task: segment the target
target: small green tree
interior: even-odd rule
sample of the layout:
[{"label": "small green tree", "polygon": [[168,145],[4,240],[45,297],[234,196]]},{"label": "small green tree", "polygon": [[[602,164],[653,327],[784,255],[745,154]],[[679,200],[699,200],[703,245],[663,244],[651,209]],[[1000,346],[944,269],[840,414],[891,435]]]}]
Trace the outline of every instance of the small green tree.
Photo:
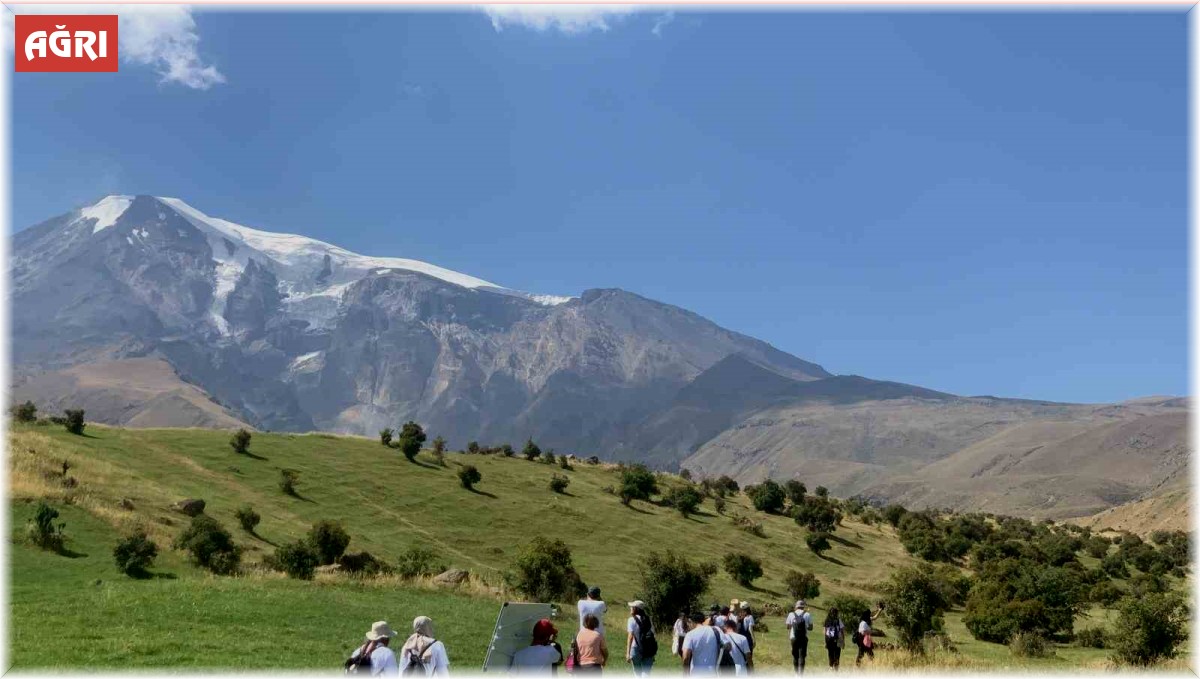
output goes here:
[{"label": "small green tree", "polygon": [[710,580],[717,570],[715,564],[691,562],[677,553],[668,550],[661,553],[651,553],[639,565],[640,597],[647,605],[647,612],[659,631],[669,629],[679,611],[698,611],[710,585]]},{"label": "small green tree", "polygon": [[685,518],[696,512],[702,501],[702,496],[691,484],[683,486],[679,486],[671,489],[665,497],[666,503],[677,510]]},{"label": "small green tree", "polygon": [[574,470],[567,455],[563,454],[558,457],[558,463],[560,468],[567,471]]},{"label": "small green tree", "polygon": [[546,449],[542,454],[542,459],[544,463],[552,465],[556,463],[557,458],[555,453],[553,449]]},{"label": "small green tree", "polygon": [[741,586],[750,587],[754,580],[759,578],[763,575],[762,562],[742,553],[728,553],[723,560],[723,566],[726,573]]},{"label": "small green tree", "polygon": [[808,572],[801,572],[793,570],[785,574],[784,583],[791,599],[808,599],[820,597],[820,581],[814,573]]},{"label": "small green tree", "polygon": [[234,542],[231,535],[219,522],[204,513],[193,518],[190,524],[176,539],[174,545],[176,549],[182,549],[189,552],[193,563],[216,574],[225,575],[236,573],[240,562],[241,551]]},{"label": "small green tree", "polygon": [[403,454],[410,462],[414,461],[422,446],[426,440],[426,434],[419,424],[413,421],[409,421],[402,426],[398,439],[398,446]]},{"label": "small green tree", "polygon": [[65,545],[65,522],[54,523],[59,516],[59,512],[45,502],[39,502],[35,509],[34,517],[30,522],[28,533],[31,542],[42,549],[58,552],[62,551]]},{"label": "small green tree", "polygon": [[809,531],[815,533],[832,533],[836,528],[839,516],[831,501],[825,497],[807,497],[804,502],[792,509],[794,520]]},{"label": "small green tree", "polygon": [[820,498],[824,498],[828,497],[829,492],[827,488],[823,486],[817,486],[815,490],[816,496]]},{"label": "small green tree", "polygon": [[230,445],[237,454],[248,454],[249,448],[252,436],[248,430],[241,428],[236,431],[231,438]]},{"label": "small green tree", "polygon": [[1114,640],[1115,656],[1118,661],[1130,665],[1144,667],[1173,658],[1178,654],[1179,648],[1187,639],[1187,625],[1188,614],[1186,600],[1174,593],[1153,593],[1138,597],[1127,597],[1122,604],[1116,626],[1120,632]]},{"label": "small green tree", "polygon": [[37,422],[37,407],[33,402],[27,400],[26,402],[12,406],[10,412],[14,420],[18,422],[27,423]]},{"label": "small green tree", "polygon": [[473,490],[475,484],[481,481],[482,475],[474,465],[464,465],[458,470],[457,475],[463,488]]},{"label": "small green tree", "polygon": [[680,478],[687,481],[691,481],[693,478],[692,472],[686,468],[680,468],[679,473]]},{"label": "small green tree", "polygon": [[526,460],[533,461],[540,457],[542,453],[541,449],[535,444],[530,437],[523,448],[522,453]]},{"label": "small green tree", "polygon": [[520,550],[507,577],[509,583],[513,588],[533,601],[544,602],[560,602],[582,597],[586,589],[581,578],[574,567],[570,550],[563,541],[537,536]]},{"label": "small green tree", "polygon": [[386,447],[391,447],[394,436],[394,430],[390,428],[385,428],[379,431],[379,435],[381,444]]},{"label": "small green tree", "polygon": [[550,479],[549,486],[552,491],[556,493],[565,493],[565,492],[571,480],[565,475],[554,474]]},{"label": "small green tree", "polygon": [[472,454],[480,454],[481,450],[480,446],[477,441],[469,441],[467,448],[467,453]]},{"label": "small green tree", "polygon": [[261,516],[249,505],[244,505],[235,511],[235,517],[244,530],[248,533],[254,534],[257,526],[261,520]]},{"label": "small green tree", "polygon": [[927,633],[943,629],[943,613],[951,606],[945,596],[942,584],[930,567],[904,568],[894,573],[886,587],[885,609],[888,619],[898,633],[900,643],[907,650],[918,653],[924,653],[923,641]]},{"label": "small green tree", "polygon": [[786,482],[784,486],[788,500],[795,506],[803,504],[807,491],[806,485],[798,480],[792,479]]},{"label": "small green tree", "polygon": [[113,551],[114,559],[119,570],[123,573],[132,577],[144,577],[156,558],[158,551],[157,545],[151,541],[144,530],[138,529],[133,533],[123,538],[116,546]]},{"label": "small green tree", "polygon": [[406,579],[413,579],[418,577],[435,575],[445,570],[445,565],[439,561],[437,556],[432,550],[419,546],[413,546],[400,556],[396,570],[397,574]]},{"label": "small green tree", "polygon": [[335,563],[340,556],[344,553],[351,539],[349,534],[339,522],[324,520],[313,524],[307,536],[307,540],[318,556],[320,565],[329,565]]},{"label": "small green tree", "polygon": [[805,539],[806,546],[817,556],[821,556],[824,552],[829,550],[831,546],[828,538],[828,534],[823,532],[810,532]]},{"label": "small green tree", "polygon": [[86,426],[85,419],[85,411],[81,409],[69,409],[64,411],[65,420],[64,426],[68,432],[77,435],[82,435]]},{"label": "small green tree", "polygon": [[320,563],[320,557],[316,548],[309,542],[302,539],[279,546],[275,551],[274,560],[275,564],[291,578],[306,580],[313,580],[315,569]]},{"label": "small green tree", "polygon": [[771,514],[777,514],[783,511],[787,496],[782,486],[768,478],[760,484],[747,487],[745,491],[757,510]]},{"label": "small green tree", "polygon": [[502,456],[510,458],[515,455],[515,451],[510,444],[505,443],[500,446],[499,451]]},{"label": "small green tree", "polygon": [[279,487],[284,494],[298,498],[298,492],[297,487],[300,475],[298,471],[291,469],[281,469],[279,483]]},{"label": "small green tree", "polygon": [[632,500],[648,501],[653,494],[658,492],[657,482],[653,473],[645,466],[641,464],[635,464],[623,468],[621,474],[621,482],[619,493],[622,504],[629,505]]}]

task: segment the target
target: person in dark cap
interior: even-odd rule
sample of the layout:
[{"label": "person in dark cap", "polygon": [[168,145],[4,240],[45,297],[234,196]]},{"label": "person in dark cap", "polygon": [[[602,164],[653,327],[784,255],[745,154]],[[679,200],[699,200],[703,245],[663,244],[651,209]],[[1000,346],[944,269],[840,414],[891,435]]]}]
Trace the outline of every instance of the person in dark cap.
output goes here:
[{"label": "person in dark cap", "polygon": [[579,600],[577,606],[580,625],[580,630],[585,629],[584,620],[587,615],[593,615],[601,622],[597,632],[604,637],[605,630],[603,624],[603,617],[607,610],[606,604],[601,598],[601,592],[600,588],[596,586],[592,586],[587,592],[585,599]]}]

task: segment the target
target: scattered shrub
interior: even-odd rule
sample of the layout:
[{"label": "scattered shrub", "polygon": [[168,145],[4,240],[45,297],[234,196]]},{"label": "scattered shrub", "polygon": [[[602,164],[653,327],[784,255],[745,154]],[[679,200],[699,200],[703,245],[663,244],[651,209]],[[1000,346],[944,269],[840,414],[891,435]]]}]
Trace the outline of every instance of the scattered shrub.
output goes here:
[{"label": "scattered shrub", "polygon": [[978,574],[966,603],[963,622],[976,639],[1008,644],[1018,632],[1032,632],[1044,637],[1071,633],[1075,616],[1083,606],[1086,592],[1076,572],[1069,569],[1044,565],[1025,559],[1007,558],[986,562]]},{"label": "scattered shrub", "polygon": [[473,490],[475,484],[481,481],[482,475],[474,465],[464,465],[457,472],[458,477],[463,488]]},{"label": "scattered shrub", "polygon": [[561,469],[571,471],[573,468],[570,463],[570,461],[567,455],[560,455],[558,458],[558,464]]},{"label": "scattered shrub", "polygon": [[325,520],[313,524],[306,538],[309,545],[311,545],[319,560],[319,565],[329,565],[335,563],[343,554],[351,539],[349,534],[339,522]]},{"label": "scattered shrub", "polygon": [[847,628],[848,637],[857,626],[857,622],[864,611],[870,610],[870,604],[868,600],[858,596],[847,594],[838,594],[823,602],[827,610],[835,607],[839,610],[840,618]]},{"label": "scattered shrub", "polygon": [[791,479],[785,482],[784,487],[788,500],[795,506],[801,505],[805,500],[807,489],[805,484],[795,479]]},{"label": "scattered shrub", "polygon": [[446,467],[446,462],[445,454],[446,450],[446,441],[440,435],[434,439],[432,446],[432,453],[436,462],[439,466]]},{"label": "scattered shrub", "polygon": [[1109,634],[1102,628],[1095,627],[1079,630],[1075,635],[1075,640],[1078,645],[1086,648],[1103,649],[1107,648],[1109,644]]},{"label": "scattered shrub", "polygon": [[1009,643],[1009,649],[1014,656],[1024,658],[1045,658],[1053,655],[1053,651],[1050,645],[1043,636],[1035,632],[1016,632]]},{"label": "scattered shrub", "polygon": [[1113,640],[1113,646],[1116,650],[1115,657],[1121,663],[1143,667],[1174,658],[1187,637],[1186,625],[1188,617],[1187,605],[1183,597],[1172,593],[1153,593],[1140,597],[1128,597],[1121,606],[1116,628],[1121,631]]},{"label": "scattered shrub", "polygon": [[760,484],[746,487],[746,493],[757,510],[771,514],[779,514],[783,509],[787,496],[783,488],[771,479],[767,479]]},{"label": "scattered shrub", "polygon": [[1087,553],[1094,558],[1101,559],[1106,556],[1110,547],[1110,541],[1102,536],[1093,536],[1084,541],[1084,548]]},{"label": "scattered shrub", "polygon": [[420,425],[413,421],[409,421],[403,425],[399,434],[398,441],[398,446],[403,454],[410,462],[414,461],[422,446],[426,440],[426,435]]},{"label": "scattered shrub", "polygon": [[343,572],[354,575],[371,576],[391,572],[392,569],[369,553],[364,551],[359,553],[346,553],[339,558],[338,563]]},{"label": "scattered shrub", "polygon": [[735,582],[744,587],[750,587],[753,581],[761,577],[763,573],[761,561],[741,553],[728,553],[723,560],[723,567],[725,571]]},{"label": "scattered shrub", "polygon": [[480,454],[481,450],[480,445],[475,441],[469,441],[467,448],[467,452],[470,454]]},{"label": "scattered shrub", "polygon": [[817,486],[814,492],[817,497],[824,498],[828,497],[828,489],[823,486]]},{"label": "scattered shrub", "polygon": [[570,479],[564,475],[555,474],[550,478],[549,486],[552,491],[556,493],[565,493],[566,489],[570,483]]},{"label": "scattered shrub", "polygon": [[65,545],[65,522],[54,523],[59,516],[58,511],[44,502],[39,502],[35,510],[34,516],[30,522],[28,530],[29,539],[35,545],[43,549],[57,552],[61,552]]},{"label": "scattered shrub", "polygon": [[113,550],[114,559],[118,568],[122,573],[134,577],[144,576],[153,564],[158,552],[157,545],[149,539],[144,530],[138,530],[120,541]]},{"label": "scattered shrub", "polygon": [[735,514],[730,517],[737,528],[758,537],[762,538],[766,537],[762,522],[754,520],[753,518]]},{"label": "scattered shrub", "polygon": [[679,611],[695,611],[700,609],[702,599],[708,592],[711,578],[716,572],[715,564],[708,563],[695,563],[667,549],[664,553],[651,553],[643,560],[639,569],[641,589],[640,598],[647,604],[647,612],[659,630],[668,629],[673,623]]},{"label": "scattered shrub", "polygon": [[654,475],[648,468],[641,464],[635,464],[622,468],[621,475],[620,496],[622,504],[629,505],[632,500],[648,501],[653,494],[658,492],[657,482]]},{"label": "scattered shrub", "polygon": [[690,470],[686,468],[680,468],[679,472],[679,476],[683,479],[687,481],[692,481],[693,476]]},{"label": "scattered shrub", "polygon": [[222,525],[210,516],[202,514],[192,518],[190,525],[176,538],[174,545],[176,549],[182,549],[189,552],[193,563],[214,573],[223,575],[235,573],[240,563],[240,550],[233,541],[232,537]]},{"label": "scattered shrub", "polygon": [[390,448],[394,437],[394,430],[390,428],[384,428],[379,433],[380,441],[383,446]]},{"label": "scattered shrub", "polygon": [[245,505],[236,510],[235,517],[246,532],[253,534],[261,520],[260,515],[249,505]]},{"label": "scattered shrub", "polygon": [[86,426],[85,419],[85,411],[81,409],[76,409],[72,410],[64,410],[64,426],[68,432],[77,435],[82,435]]},{"label": "scattered shrub", "polygon": [[883,518],[894,528],[898,527],[902,519],[908,512],[906,508],[897,504],[890,504],[883,509]]},{"label": "scattered shrub", "polygon": [[831,501],[824,497],[807,497],[802,503],[793,508],[792,515],[795,521],[812,533],[832,533],[841,517]]},{"label": "scattered shrub", "polygon": [[27,400],[26,402],[12,406],[10,409],[10,413],[15,421],[25,423],[29,423],[36,422],[37,418],[37,407],[33,402]]},{"label": "scattered shrub", "polygon": [[277,568],[292,578],[304,580],[310,580],[314,577],[315,569],[320,563],[320,556],[311,543],[304,540],[298,540],[280,546],[276,549],[272,563]]},{"label": "scattered shrub", "polygon": [[[713,503],[714,509],[717,513],[723,515],[726,508],[726,502],[725,498],[717,496],[712,499]],[[761,524],[759,524],[760,528],[761,530]]]},{"label": "scattered shrub", "polygon": [[703,499],[697,490],[690,485],[675,487],[665,496],[666,503],[677,510],[682,516],[686,517],[696,512]]},{"label": "scattered shrub", "polygon": [[542,453],[541,449],[535,444],[530,437],[523,448],[522,454],[525,459],[529,461],[533,461],[540,457]]},{"label": "scattered shrub", "polygon": [[230,441],[230,445],[237,454],[248,454],[249,448],[252,436],[248,430],[241,428],[234,433]]},{"label": "scattered shrub", "polygon": [[299,497],[297,486],[300,475],[297,470],[289,469],[281,469],[280,474],[279,485],[280,489],[284,494],[295,497]]},{"label": "scattered shrub", "polygon": [[885,609],[888,620],[897,629],[900,645],[910,652],[924,653],[923,641],[929,632],[943,629],[943,613],[951,606],[945,595],[943,584],[930,567],[903,568],[894,573],[886,587]]},{"label": "scattered shrub", "polygon": [[820,597],[820,582],[814,573],[808,572],[801,572],[793,570],[787,573],[784,578],[784,584],[787,589],[790,598],[795,599],[810,599]]},{"label": "scattered shrub", "polygon": [[499,451],[502,456],[510,458],[515,456],[515,452],[511,445],[506,443],[500,446]]},{"label": "scattered shrub", "polygon": [[582,597],[586,590],[582,580],[574,567],[570,551],[564,541],[537,536],[520,550],[507,577],[510,585],[532,601],[547,602],[560,602]]},{"label": "scattered shrub", "polygon": [[396,573],[407,580],[423,576],[435,575],[445,570],[445,565],[439,561],[435,553],[428,549],[415,545],[402,554],[398,562]]},{"label": "scattered shrub", "polygon": [[1093,602],[1100,605],[1105,608],[1111,608],[1123,595],[1121,589],[1109,581],[1102,581],[1092,586],[1089,593],[1089,599]]},{"label": "scattered shrub", "polygon": [[816,555],[821,556],[824,552],[829,550],[831,546],[828,537],[828,533],[822,532],[810,532],[805,539],[806,546]]}]

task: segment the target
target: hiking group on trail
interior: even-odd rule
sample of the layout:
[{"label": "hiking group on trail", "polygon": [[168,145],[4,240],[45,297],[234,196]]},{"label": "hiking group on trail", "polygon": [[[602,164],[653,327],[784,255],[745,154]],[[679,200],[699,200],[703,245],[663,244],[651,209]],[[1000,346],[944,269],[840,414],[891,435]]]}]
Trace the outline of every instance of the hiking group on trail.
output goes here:
[{"label": "hiking group on trail", "polygon": [[[671,654],[679,658],[684,675],[712,676],[723,673],[741,677],[755,672],[755,619],[749,602],[734,600],[727,606],[712,605],[707,613],[680,611],[672,627]],[[513,654],[506,672],[515,675],[555,675],[561,667],[566,673],[601,674],[608,665],[610,654],[602,622],[607,607],[598,588],[593,586],[577,604],[579,627],[565,652],[558,639],[558,629],[550,619],[540,619],[532,626],[530,643]],[[422,616],[413,620],[413,633],[402,646],[399,657],[390,649],[390,639],[396,635],[385,621],[374,623],[366,638],[345,663],[347,673],[391,676],[404,675],[447,676],[450,665],[445,645],[434,637],[432,619]],[[644,601],[629,601],[624,656],[636,677],[649,677],[658,653],[658,642]],[[785,619],[795,674],[804,674],[808,653],[808,635],[815,627],[805,600],[800,599]],[[837,672],[846,639],[846,626],[837,607],[829,608],[822,627],[829,668]],[[855,664],[860,665],[864,657],[874,659],[872,623],[883,611],[882,603],[876,611],[862,610],[850,639],[857,648]]]}]

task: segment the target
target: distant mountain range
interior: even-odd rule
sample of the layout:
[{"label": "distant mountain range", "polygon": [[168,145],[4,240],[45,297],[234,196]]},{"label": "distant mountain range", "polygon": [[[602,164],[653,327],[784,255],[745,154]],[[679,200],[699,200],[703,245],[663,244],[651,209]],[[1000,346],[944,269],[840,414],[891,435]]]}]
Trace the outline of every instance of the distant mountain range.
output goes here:
[{"label": "distant mountain range", "polygon": [[12,346],[15,399],[31,398],[45,409],[84,406],[94,420],[131,426],[239,426],[288,431],[324,430],[370,435],[413,418],[457,448],[471,441],[520,444],[528,437],[563,452],[647,462],[656,467],[735,476],[743,481],[796,476],[839,494],[1054,517],[1090,514],[1141,497],[1186,472],[1186,400],[1169,398],[1096,406],[953,395],[909,385],[831,374],[818,365],[712,323],[694,313],[617,289],[586,290],[578,298],[526,293],[415,260],[362,256],[310,238],[260,231],[206,215],[176,198],[110,196],[17,233],[12,242]]}]

